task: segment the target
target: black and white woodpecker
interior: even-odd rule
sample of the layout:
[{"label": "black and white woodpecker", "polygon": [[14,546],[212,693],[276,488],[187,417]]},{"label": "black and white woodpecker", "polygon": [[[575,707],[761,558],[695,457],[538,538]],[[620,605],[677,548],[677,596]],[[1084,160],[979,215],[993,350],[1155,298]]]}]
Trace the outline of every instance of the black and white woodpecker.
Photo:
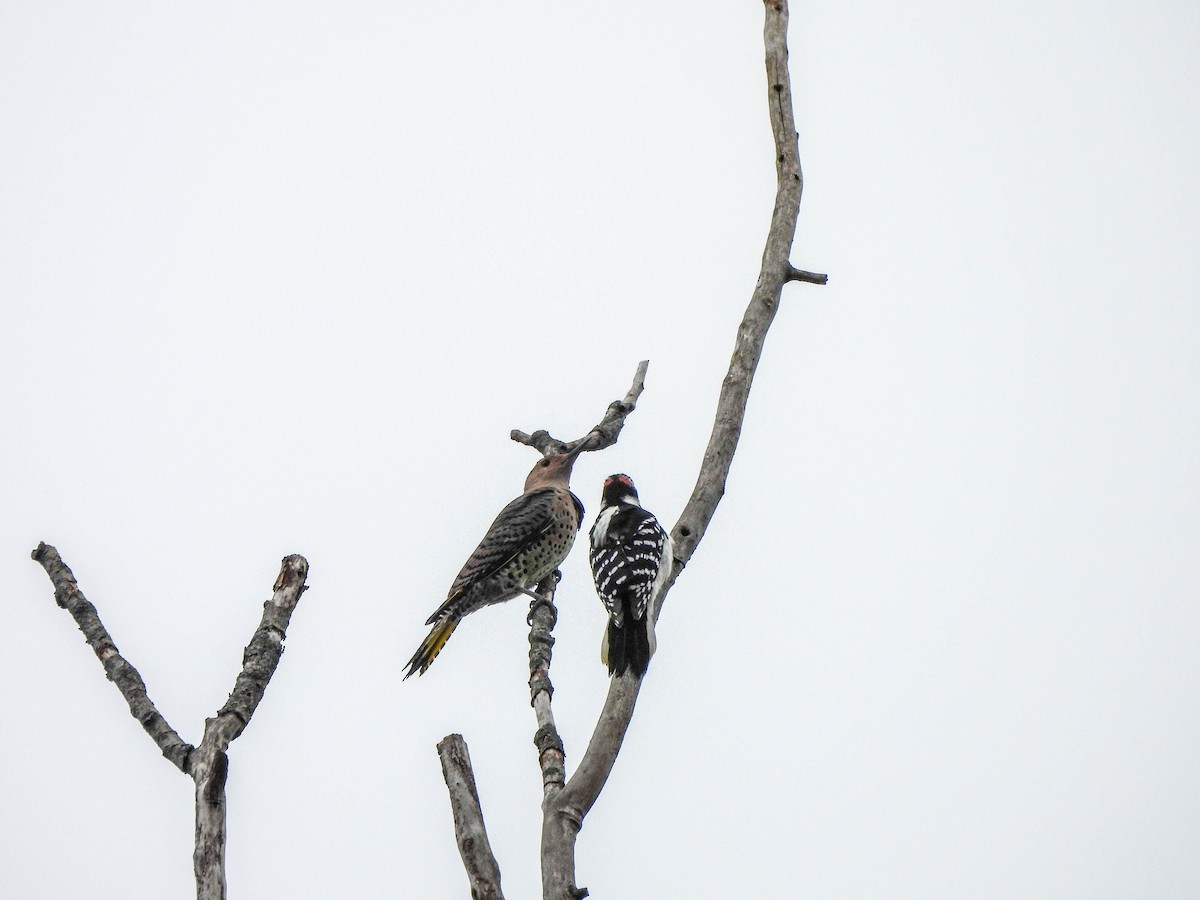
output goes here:
[{"label": "black and white woodpecker", "polygon": [[608,611],[609,619],[602,644],[601,657],[611,675],[618,676],[628,671],[639,677],[644,675],[655,649],[654,623],[659,596],[673,568],[673,548],[670,536],[653,515],[642,507],[632,480],[627,474],[613,474],[604,481],[601,508],[590,533],[590,561],[597,593]]},{"label": "black and white woodpecker", "polygon": [[585,438],[569,453],[544,457],[533,468],[526,479],[524,493],[505,506],[493,523],[454,581],[445,602],[425,622],[434,626],[408,663],[405,679],[417,672],[424,675],[463,617],[483,607],[505,601],[522,593],[530,594],[532,588],[560,566],[570,551],[583,518],[584,509],[581,501],[568,489],[573,463],[588,442]]}]

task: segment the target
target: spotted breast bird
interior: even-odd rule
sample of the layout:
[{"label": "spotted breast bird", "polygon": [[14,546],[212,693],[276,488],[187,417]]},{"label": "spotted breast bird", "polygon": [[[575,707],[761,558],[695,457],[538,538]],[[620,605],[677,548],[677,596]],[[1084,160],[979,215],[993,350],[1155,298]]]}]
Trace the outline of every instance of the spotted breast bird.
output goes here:
[{"label": "spotted breast bird", "polygon": [[520,594],[532,594],[532,588],[561,565],[572,547],[584,514],[583,504],[569,489],[569,480],[574,462],[588,441],[584,440],[570,452],[545,457],[535,464],[525,482],[524,492],[503,508],[453,582],[446,600],[425,622],[433,628],[408,663],[405,679],[417,672],[424,675],[463,617],[481,608],[508,600]]},{"label": "spotted breast bird", "polygon": [[597,593],[608,611],[609,619],[602,643],[601,657],[614,677],[630,671],[638,678],[644,675],[655,649],[654,621],[658,598],[673,568],[673,548],[670,536],[653,515],[642,507],[632,479],[626,474],[613,474],[604,481],[601,508],[590,533],[590,561]]}]

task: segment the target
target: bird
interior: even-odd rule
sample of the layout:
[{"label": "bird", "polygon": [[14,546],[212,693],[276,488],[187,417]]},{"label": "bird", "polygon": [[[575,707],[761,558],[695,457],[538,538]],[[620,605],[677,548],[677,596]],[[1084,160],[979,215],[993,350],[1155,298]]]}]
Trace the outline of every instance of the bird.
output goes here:
[{"label": "bird", "polygon": [[654,629],[658,598],[674,566],[672,538],[652,514],[642,507],[632,479],[627,474],[613,474],[603,481],[601,509],[590,531],[590,563],[597,593],[608,611],[609,619],[602,642],[601,659],[607,666],[611,677],[631,672],[639,678],[645,675],[656,645]]},{"label": "bird", "polygon": [[464,616],[486,606],[506,601],[522,593],[535,596],[531,589],[561,565],[572,547],[584,516],[583,503],[568,489],[573,463],[588,442],[584,440],[569,452],[544,457],[535,464],[526,479],[523,493],[505,506],[496,518],[453,582],[446,600],[424,623],[434,626],[407,664],[406,679],[415,673],[425,674]]}]

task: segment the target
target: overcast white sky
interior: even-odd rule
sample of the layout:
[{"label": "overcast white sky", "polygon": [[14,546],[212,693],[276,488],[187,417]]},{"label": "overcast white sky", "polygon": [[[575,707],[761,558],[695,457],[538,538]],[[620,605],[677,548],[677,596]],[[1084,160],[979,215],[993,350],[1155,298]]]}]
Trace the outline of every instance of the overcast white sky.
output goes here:
[{"label": "overcast white sky", "polygon": [[[168,720],[191,742],[227,695],[284,554],[304,553],[312,569],[281,666],[250,728],[231,748],[228,869],[231,898],[462,897],[466,892],[434,744],[450,731],[466,735],[508,897],[536,897],[539,783],[527,690],[525,604],[517,601],[467,619],[426,677],[401,683],[402,669],[466,555],[535,459],[510,428],[583,435],[649,357],[648,387],[617,448],[581,459],[573,485],[593,516],[605,474],[631,472],[648,507],[673,523],[691,489],[736,327],[754,283],[774,191],[758,3],[70,3],[10,1],[0,6],[0,478],[0,626],[7,637],[0,759],[0,894],[21,900],[191,896],[192,783],[159,757],[28,556],[39,539],[56,544]],[[790,285],[768,341],[724,504],[663,614],[657,653],[624,752],[578,843],[578,878],[596,897],[1189,898],[1200,896],[1200,263],[1200,8],[1193,3],[1019,2],[794,4],[792,66],[806,188],[794,263],[831,274],[828,287]],[[554,670],[556,712],[571,766],[584,748],[608,683],[597,656],[604,618],[578,547],[565,566]]]}]

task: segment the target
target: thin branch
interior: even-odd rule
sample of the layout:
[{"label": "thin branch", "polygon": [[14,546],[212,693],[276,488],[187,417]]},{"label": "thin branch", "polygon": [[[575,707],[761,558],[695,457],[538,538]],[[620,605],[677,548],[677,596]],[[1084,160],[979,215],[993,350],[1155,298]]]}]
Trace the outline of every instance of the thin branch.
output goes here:
[{"label": "thin branch", "polygon": [[245,729],[262,698],[284,652],[284,641],[291,617],[304,590],[309,565],[302,555],[290,555],[282,561],[281,569],[274,585],[272,598],[265,603],[262,619],[243,655],[243,668],[226,703],[218,712],[216,719],[206,720],[204,743],[210,743],[222,752]]},{"label": "thin branch", "polygon": [[243,655],[243,669],[236,678],[233,691],[216,717],[206,719],[203,739],[190,755],[188,769],[195,782],[196,817],[194,863],[198,900],[224,900],[226,893],[224,857],[226,838],[226,799],[225,788],[228,770],[227,746],[244,731],[263,696],[282,656],[284,639],[293,612],[306,587],[308,565],[303,556],[291,555],[283,560],[270,600],[265,603],[262,619]]},{"label": "thin branch", "polygon": [[565,748],[556,727],[551,702],[553,687],[549,675],[554,640],[552,632],[557,620],[557,611],[553,601],[557,578],[553,574],[537,587],[540,599],[532,601],[528,621],[530,626],[529,643],[529,660],[531,701],[538,727],[534,739],[543,781],[543,799],[562,789],[565,782]]},{"label": "thin branch", "polygon": [[[565,748],[555,723],[551,702],[553,690],[549,672],[554,641],[552,631],[558,615],[553,600],[557,576],[552,576],[539,585],[540,598],[531,602],[529,650],[531,704],[534,709],[538,728],[534,736],[543,783],[542,875],[544,896],[565,897],[575,900],[587,896],[587,891],[574,885],[574,836],[582,822],[582,816],[575,818],[552,811],[560,809],[555,799],[565,785]],[[514,430],[510,435],[513,440],[533,447],[545,455],[565,452],[588,441],[588,452],[603,449],[616,443],[628,415],[632,413],[643,390],[649,362],[645,360],[639,363],[630,388],[623,399],[611,403],[599,423],[583,438],[568,443],[557,440],[542,429],[530,435]],[[564,819],[572,830],[568,841],[562,831]]]},{"label": "thin branch", "polygon": [[828,283],[828,275],[810,272],[793,268],[790,265],[785,280],[790,282],[795,281],[824,285]]},{"label": "thin branch", "polygon": [[131,713],[159,747],[164,757],[185,773],[187,761],[194,748],[171,727],[150,699],[144,682],[137,670],[120,654],[111,636],[99,618],[96,608],[86,599],[69,567],[65,564],[54,547],[43,542],[31,553],[31,558],[43,566],[53,585],[56,603],[70,613],[103,666],[108,679],[115,684],[128,704]]},{"label": "thin branch", "polygon": [[641,679],[627,673],[622,676],[611,678],[608,694],[586,750],[559,801],[559,814],[577,832],[582,827],[582,822],[596,801],[611,772],[631,721],[641,685]]},{"label": "thin branch", "polygon": [[[798,279],[789,259],[796,228],[803,184],[798,154],[786,44],[788,13],[786,0],[765,0],[764,42],[768,83],[768,106],[776,153],[777,193],[757,283],[738,331],[733,356],[718,399],[714,425],[693,493],[672,532],[676,556],[674,569],[657,602],[656,620],[671,586],[695,551],[713,517],[723,493],[743,425],[750,387],[786,281]],[[544,803],[543,846],[543,897],[547,900],[561,900],[581,896],[574,884],[574,846],[578,831],[609,776],[631,720],[642,680],[624,676],[612,679],[608,696],[588,747],[565,788]]]},{"label": "thin branch", "polygon": [[450,798],[455,831],[460,854],[469,879],[472,900],[504,900],[500,885],[500,871],[488,839],[467,746],[461,734],[451,734],[438,743],[437,748]]},{"label": "thin branch", "polygon": [[513,441],[533,447],[545,456],[564,453],[574,448],[583,441],[591,442],[584,452],[595,452],[616,444],[627,416],[634,411],[638,399],[644,389],[644,382],[650,361],[644,359],[638,365],[631,387],[623,399],[611,403],[601,421],[584,437],[574,441],[566,442],[555,439],[546,430],[539,430],[530,435],[518,430],[511,431],[510,437]]},{"label": "thin branch", "polygon": [[787,34],[788,14],[786,0],[766,0],[764,34],[770,118],[776,151],[777,193],[758,279],[738,332],[730,365],[719,396],[713,429],[693,493],[672,533],[675,544],[677,562],[676,573],[691,558],[719,504],[743,425],[749,392],[769,328],[777,311],[782,291],[792,267],[788,261],[795,233],[803,187],[788,66]]},{"label": "thin branch", "polygon": [[[538,727],[534,739],[543,780],[543,808],[565,784],[565,750],[555,724],[551,702],[553,688],[548,674],[554,641],[552,631],[557,619],[553,596],[558,577],[557,571],[538,584],[538,597],[532,601],[528,621],[530,627],[529,650],[531,701]],[[649,361],[639,362],[631,385],[624,398],[610,403],[600,422],[581,438],[568,442],[557,439],[544,430],[537,430],[531,435],[516,429],[509,434],[512,440],[534,448],[544,456],[566,453],[586,443],[585,452],[600,450],[615,444],[627,418],[634,410],[642,392]],[[447,773],[457,837],[474,896],[477,884],[490,890],[492,885],[499,897],[499,871],[488,847],[481,814],[476,815],[466,808],[467,819],[460,818],[462,797],[457,798]],[[451,746],[446,743],[459,736],[450,735],[439,746],[445,774]],[[573,898],[585,897],[588,892],[575,889],[572,884],[568,895]],[[480,856],[479,835],[483,835],[486,857]],[[554,879],[548,877],[543,871],[543,884],[551,883]],[[482,871],[489,877],[477,882]],[[475,793],[472,775],[471,794]],[[465,743],[461,743],[465,759]],[[570,866],[573,875],[573,857]]]}]

